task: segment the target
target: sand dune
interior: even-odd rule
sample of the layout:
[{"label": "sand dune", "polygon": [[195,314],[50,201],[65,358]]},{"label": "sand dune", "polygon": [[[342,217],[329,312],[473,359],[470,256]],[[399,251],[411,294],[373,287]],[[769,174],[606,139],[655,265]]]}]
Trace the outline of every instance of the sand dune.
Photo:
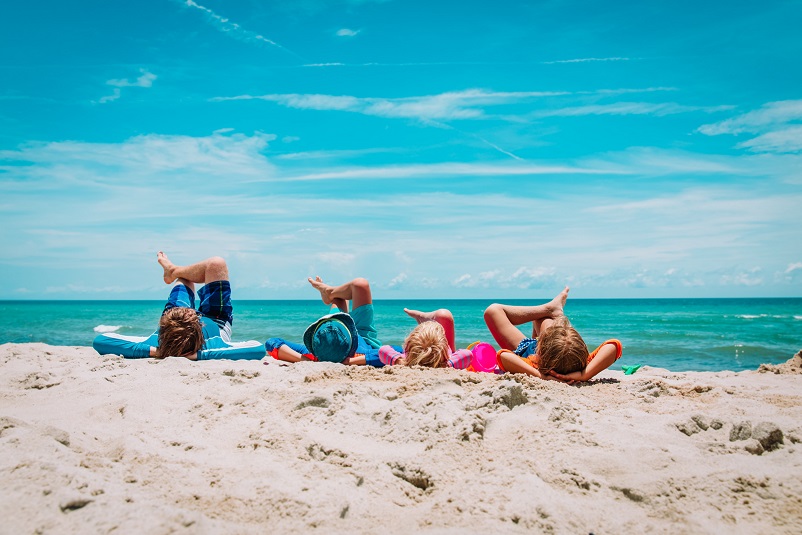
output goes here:
[{"label": "sand dune", "polygon": [[283,532],[402,533],[425,531],[434,533],[537,532],[568,533],[802,533],[802,355],[783,365],[736,373],[674,373],[647,367],[630,376],[610,370],[593,383],[577,387],[516,376],[498,376],[449,370],[355,368],[323,363],[280,365],[275,361],[126,360],[112,356],[99,357],[91,348],[56,347],[39,344],[0,345],[0,512],[2,533],[247,533]]}]

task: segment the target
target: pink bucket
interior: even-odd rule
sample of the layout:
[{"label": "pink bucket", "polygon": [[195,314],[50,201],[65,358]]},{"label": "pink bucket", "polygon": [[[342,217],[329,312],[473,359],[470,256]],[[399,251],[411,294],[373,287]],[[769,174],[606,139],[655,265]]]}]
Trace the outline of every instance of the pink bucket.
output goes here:
[{"label": "pink bucket", "polygon": [[468,347],[472,351],[473,357],[469,369],[474,369],[472,371],[493,373],[497,362],[496,357],[496,349],[491,345],[484,342],[478,342]]}]

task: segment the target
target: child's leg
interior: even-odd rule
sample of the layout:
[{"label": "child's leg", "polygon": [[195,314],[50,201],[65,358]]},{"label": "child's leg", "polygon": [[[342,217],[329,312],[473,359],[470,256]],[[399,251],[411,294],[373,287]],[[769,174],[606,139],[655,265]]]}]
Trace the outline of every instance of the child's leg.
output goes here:
[{"label": "child's leg", "polygon": [[311,285],[320,292],[322,300],[325,304],[333,304],[343,311],[348,313],[348,301],[351,301],[351,307],[354,309],[367,304],[372,304],[372,295],[369,283],[365,278],[357,278],[344,284],[337,286],[332,286],[324,283],[320,277],[315,277],[315,279],[307,278]]},{"label": "child's leg", "polygon": [[453,314],[447,309],[440,309],[430,312],[425,312],[404,308],[404,312],[416,320],[418,324],[427,321],[435,321],[441,325],[444,329],[449,346],[452,352],[455,351],[455,324]]},{"label": "child's leg", "polygon": [[529,322],[533,323],[532,338],[538,337],[550,324],[550,320],[564,316],[563,310],[569,290],[567,286],[553,300],[543,305],[531,306],[514,306],[495,303],[489,306],[484,313],[484,319],[492,335],[498,344],[504,349],[514,350],[526,337],[516,326]]},{"label": "child's leg", "polygon": [[157,260],[164,270],[164,280],[167,285],[177,280],[194,290],[194,285],[191,283],[200,283],[204,284],[215,281],[228,280],[229,275],[227,265],[224,259],[220,257],[212,257],[192,265],[186,266],[177,266],[171,262],[165,254],[160,251],[157,255]]}]

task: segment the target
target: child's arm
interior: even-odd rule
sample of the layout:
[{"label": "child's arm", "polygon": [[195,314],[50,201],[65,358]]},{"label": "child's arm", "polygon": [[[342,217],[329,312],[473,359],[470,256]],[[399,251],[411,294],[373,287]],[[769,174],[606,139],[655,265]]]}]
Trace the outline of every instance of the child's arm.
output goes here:
[{"label": "child's arm", "polygon": [[392,347],[388,345],[380,346],[379,353],[379,360],[385,365],[406,365],[406,361],[405,354],[397,351]]},{"label": "child's arm", "polygon": [[367,364],[365,354],[355,355],[351,357],[345,359],[341,364],[350,365],[357,365],[362,366]]},{"label": "child's arm", "polygon": [[584,370],[564,375],[551,371],[550,374],[555,378],[564,382],[579,382],[588,381],[598,374],[611,366],[622,354],[622,346],[620,341],[616,340],[609,340],[603,344],[592,354],[591,359]]},{"label": "child's arm", "polygon": [[453,351],[447,362],[447,366],[457,369],[467,369],[472,362],[473,358],[473,354],[470,350],[466,349],[460,349],[462,350]]},{"label": "child's arm", "polygon": [[498,353],[497,358],[499,363],[504,371],[511,373],[521,373],[537,377],[543,379],[548,378],[548,376],[544,377],[537,368],[535,368],[523,359],[511,351],[507,350],[503,350]]},{"label": "child's arm", "polygon": [[280,338],[270,338],[265,343],[267,354],[278,360],[289,362],[298,362],[312,360],[306,347],[301,344],[292,343]]},{"label": "child's arm", "polygon": [[94,349],[101,355],[112,354],[117,354],[127,358],[152,358],[157,356],[158,336],[158,330],[149,337],[139,337],[125,336],[114,333],[106,333],[98,335],[93,342]]}]

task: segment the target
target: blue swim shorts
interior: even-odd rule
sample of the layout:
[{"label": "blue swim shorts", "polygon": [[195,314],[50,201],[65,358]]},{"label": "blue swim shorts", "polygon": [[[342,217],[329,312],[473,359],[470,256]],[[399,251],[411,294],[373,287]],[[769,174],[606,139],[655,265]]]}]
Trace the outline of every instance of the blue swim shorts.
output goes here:
[{"label": "blue swim shorts", "polygon": [[[366,304],[351,310],[350,315],[354,321],[358,333],[367,345],[377,350],[382,344],[378,338],[378,334],[374,324],[374,310],[372,304]],[[363,353],[359,346],[356,353]],[[368,349],[363,346],[361,349]],[[363,340],[359,340],[361,345]]]},{"label": "blue swim shorts", "polygon": [[[233,308],[231,300],[231,290],[229,280],[212,281],[202,286],[198,292],[200,303],[198,310],[202,315],[211,319],[220,325],[233,324]],[[163,313],[175,307],[195,308],[195,296],[193,290],[182,284],[176,284],[172,289],[164,308]]]},{"label": "blue swim shorts", "polygon": [[522,358],[527,358],[535,353],[537,349],[537,338],[524,338],[519,344],[517,348],[513,352],[517,355]]}]

